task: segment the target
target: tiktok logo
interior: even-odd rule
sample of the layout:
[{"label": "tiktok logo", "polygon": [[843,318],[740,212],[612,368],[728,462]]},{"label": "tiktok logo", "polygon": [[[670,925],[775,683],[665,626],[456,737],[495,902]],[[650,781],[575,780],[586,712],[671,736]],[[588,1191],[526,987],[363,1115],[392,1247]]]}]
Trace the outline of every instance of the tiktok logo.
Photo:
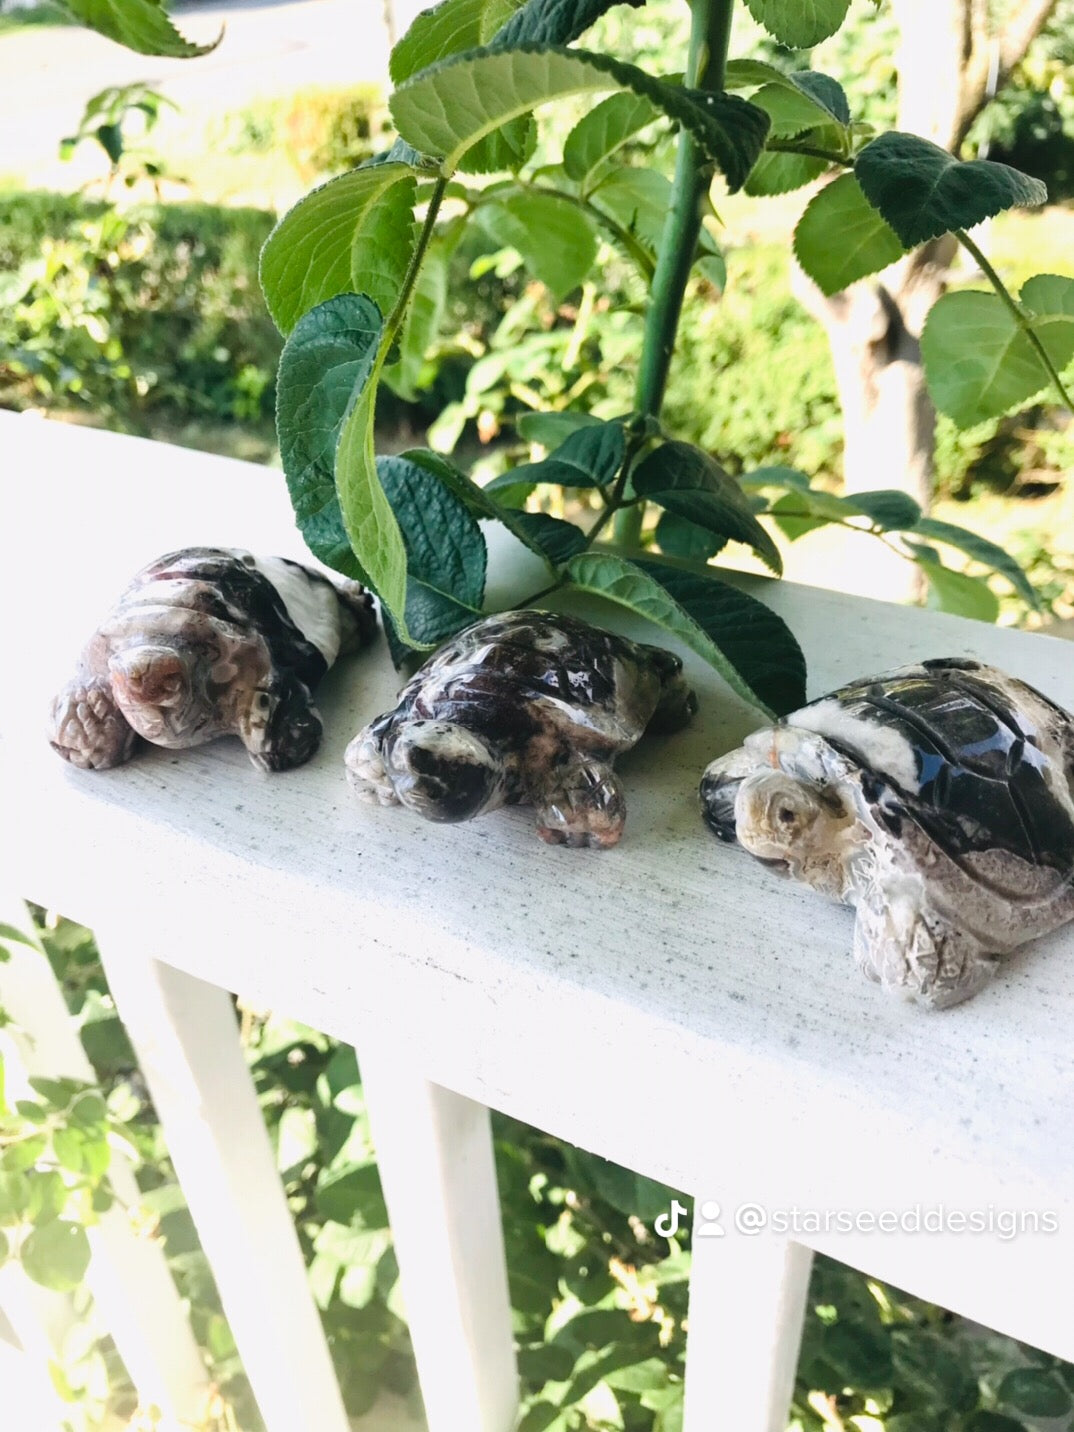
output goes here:
[{"label": "tiktok logo", "polygon": [[[656,1218],[653,1225],[656,1232],[661,1236],[668,1239],[676,1237],[688,1219],[689,1209],[674,1198],[670,1209]],[[699,1214],[694,1231],[694,1237],[725,1237],[725,1231],[719,1223],[720,1207],[716,1201],[704,1201],[699,1208]]]}]

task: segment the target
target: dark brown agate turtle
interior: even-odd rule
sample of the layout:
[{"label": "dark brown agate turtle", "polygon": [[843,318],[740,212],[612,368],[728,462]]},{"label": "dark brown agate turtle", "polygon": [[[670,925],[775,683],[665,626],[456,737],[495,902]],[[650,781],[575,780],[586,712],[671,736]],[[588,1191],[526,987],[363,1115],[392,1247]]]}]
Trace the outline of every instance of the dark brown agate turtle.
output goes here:
[{"label": "dark brown agate turtle", "polygon": [[743,746],[711,763],[700,784],[704,816],[719,838],[737,842],[763,862],[857,908],[854,955],[868,976],[931,1007],[948,1006],[970,997],[992,977],[1002,955],[1074,918],[1074,718],[1027,684],[971,659],[937,659],[848,685],[748,737]]},{"label": "dark brown agate turtle", "polygon": [[258,558],[245,551],[197,547],[166,554],[137,574],[84,648],[76,675],[52,702],[50,742],[60,755],[82,769],[108,769],[129,760],[140,739],[168,748],[194,747],[224,735],[239,735],[256,766],[269,771],[288,770],[308,760],[320,742],[322,727],[311,693],[338,655],[370,642],[377,626],[371,597],[359,583],[336,581],[286,558]]},{"label": "dark brown agate turtle", "polygon": [[538,833],[546,842],[578,846],[612,846],[620,839],[625,818],[625,797],[611,764],[648,730],[676,730],[696,711],[696,699],[684,679],[680,658],[658,647],[638,644],[568,616],[523,609],[479,620],[436,653],[402,690],[398,705],[357,733],[344,756],[350,780],[361,796],[385,804],[400,803],[433,822],[459,822],[514,802],[536,807]]}]

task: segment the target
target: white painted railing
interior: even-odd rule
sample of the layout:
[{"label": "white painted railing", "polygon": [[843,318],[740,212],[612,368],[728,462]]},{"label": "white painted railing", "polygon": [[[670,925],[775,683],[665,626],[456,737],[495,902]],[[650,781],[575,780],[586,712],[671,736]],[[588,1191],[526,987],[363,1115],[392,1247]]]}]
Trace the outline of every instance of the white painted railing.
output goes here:
[{"label": "white painted railing", "polygon": [[[990,989],[961,1009],[931,1015],[886,999],[851,968],[850,916],[708,838],[693,795],[704,763],[742,737],[754,717],[710,672],[688,659],[703,705],[688,733],[649,743],[623,763],[631,813],[623,845],[602,854],[542,846],[527,811],[507,811],[458,829],[355,803],[342,777],[341,750],[361,722],[390,702],[397,682],[382,646],[345,662],[322,687],[326,742],[310,766],[289,775],[259,776],[235,742],[183,753],[149,752],[116,773],[80,774],[57,760],[42,737],[43,714],[92,624],[131,573],[155,554],[189,543],[216,543],[302,556],[279,475],[225,459],[0,414],[5,496],[0,592],[3,608],[4,879],[15,891],[93,926],[118,1008],[129,1029],[269,1432],[342,1432],[346,1422],[236,1033],[227,990],[307,1022],[358,1048],[431,1432],[506,1432],[514,1425],[516,1380],[488,1121],[491,1106],[718,1205],[723,1236],[696,1236],[687,1364],[687,1432],[775,1432],[784,1424],[812,1247],[1071,1360],[1074,1331],[1063,1270],[1074,1266],[1074,931],[1061,932],[1011,960]],[[962,652],[996,661],[1074,707],[1074,649],[1065,643],[787,585],[756,586],[792,623],[810,659],[811,690],[919,657]],[[107,1247],[101,1229],[98,1278],[110,1279],[117,1339],[139,1390],[183,1426],[205,1388],[159,1266]],[[832,1216],[940,1210],[1051,1214],[1059,1232],[1031,1236],[818,1230]],[[0,966],[0,998],[17,998],[30,1034],[53,1023],[46,991],[15,987]],[[799,1223],[787,1235],[736,1232],[735,1211],[750,1204]],[[32,1057],[75,1074],[75,1045],[52,1032]]]}]

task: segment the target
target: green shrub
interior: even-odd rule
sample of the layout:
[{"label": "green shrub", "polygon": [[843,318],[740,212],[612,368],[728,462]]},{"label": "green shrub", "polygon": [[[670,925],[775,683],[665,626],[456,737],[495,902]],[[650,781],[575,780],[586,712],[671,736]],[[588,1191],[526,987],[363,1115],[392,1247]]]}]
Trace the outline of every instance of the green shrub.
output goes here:
[{"label": "green shrub", "polygon": [[281,342],[261,299],[256,277],[258,253],[275,217],[257,209],[226,209],[196,204],[142,207],[119,213],[104,202],[51,194],[15,192],[0,196],[0,272],[4,274],[0,315],[0,404],[16,407],[39,405],[58,410],[84,410],[117,427],[145,431],[158,417],[175,422],[191,416],[268,423],[273,409],[275,369]]}]

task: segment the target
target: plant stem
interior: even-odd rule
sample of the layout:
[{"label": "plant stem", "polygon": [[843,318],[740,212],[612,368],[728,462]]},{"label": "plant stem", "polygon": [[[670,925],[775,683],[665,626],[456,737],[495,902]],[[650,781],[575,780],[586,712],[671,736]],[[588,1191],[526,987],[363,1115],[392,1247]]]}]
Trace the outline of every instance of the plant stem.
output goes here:
[{"label": "plant stem", "polygon": [[765,151],[771,153],[783,153],[819,159],[846,168],[853,168],[853,159],[835,151],[809,144],[802,144],[793,140],[783,141],[768,139],[765,144]]},{"label": "plant stem", "polygon": [[1074,412],[1074,402],[1064,386],[1062,379],[1025,311],[1009,292],[998,274],[976,242],[964,230],[955,230],[955,238],[972,256],[997,294],[1004,303],[1036,351],[1062,402],[1070,411]]},{"label": "plant stem", "polygon": [[378,368],[391,349],[402,326],[411,295],[433,234],[438,214],[449,180],[443,175],[435,181],[430,197],[425,217],[398,296],[386,320],[378,352]]},{"label": "plant stem", "polygon": [[[704,158],[692,136],[684,129],[680,134],[670,203],[662,234],[646,320],[635,403],[639,415],[659,419],[687,281],[693,262],[702,219],[702,208],[711,180],[713,166]],[[734,0],[691,0],[692,22],[684,83],[687,87],[707,91],[723,90]],[[643,503],[618,513],[614,530],[619,541],[637,543],[643,520]]]}]

